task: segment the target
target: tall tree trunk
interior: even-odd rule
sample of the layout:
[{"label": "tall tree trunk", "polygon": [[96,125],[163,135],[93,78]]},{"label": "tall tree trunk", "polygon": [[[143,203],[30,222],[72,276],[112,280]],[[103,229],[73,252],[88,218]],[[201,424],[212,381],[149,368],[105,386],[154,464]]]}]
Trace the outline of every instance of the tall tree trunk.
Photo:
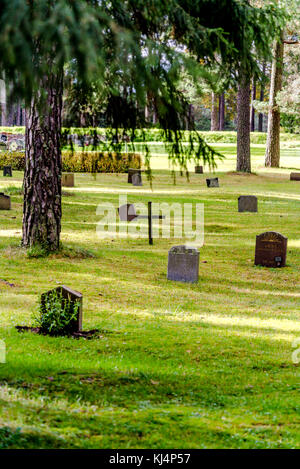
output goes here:
[{"label": "tall tree trunk", "polygon": [[0,78],[0,122],[1,126],[6,126],[6,84],[4,80]]},{"label": "tall tree trunk", "polygon": [[22,125],[21,120],[21,104],[19,100],[17,104],[16,119],[16,124],[17,126],[21,126]]},{"label": "tall tree trunk", "polygon": [[250,144],[250,81],[246,76],[242,76],[239,83],[237,101],[237,167],[237,171],[244,172],[251,172]]},{"label": "tall tree trunk", "polygon": [[252,84],[251,103],[250,122],[250,131],[253,132],[255,131],[255,109],[253,103],[254,100],[256,100],[256,84],[254,79],[253,78]]},{"label": "tall tree trunk", "polygon": [[13,103],[9,103],[8,110],[8,115],[6,125],[10,127],[13,126],[14,126],[15,118],[15,105]]},{"label": "tall tree trunk", "polygon": [[[258,130],[259,132],[263,132],[263,123],[264,117],[263,113],[259,113],[258,120]],[[264,100],[264,90],[265,86],[264,83],[264,79],[261,80],[260,91],[260,102],[263,102]],[[265,75],[266,65],[265,61],[263,64],[263,68],[262,72],[264,76]]]},{"label": "tall tree trunk", "polygon": [[280,163],[280,111],[276,101],[277,94],[282,88],[283,66],[283,55],[284,51],[283,32],[278,42],[276,42],[274,49],[274,56],[272,64],[269,105],[268,120],[267,144],[265,156],[265,167],[279,167]]},{"label": "tall tree trunk", "polygon": [[211,131],[218,131],[219,129],[219,104],[218,95],[212,92],[211,95]]},{"label": "tall tree trunk", "polygon": [[219,97],[219,129],[220,131],[224,131],[225,121],[225,95],[223,92]]},{"label": "tall tree trunk", "polygon": [[40,92],[33,98],[27,114],[26,133],[26,164],[24,180],[23,238],[21,243],[26,247],[37,245],[43,246],[50,251],[56,250],[59,246],[61,226],[61,161],[60,140],[63,84],[63,74],[50,74],[42,80],[40,87],[46,93],[46,100],[42,99],[43,107],[41,109],[41,97]]},{"label": "tall tree trunk", "polygon": [[6,103],[2,102],[4,103],[1,103],[1,126],[6,126]]}]

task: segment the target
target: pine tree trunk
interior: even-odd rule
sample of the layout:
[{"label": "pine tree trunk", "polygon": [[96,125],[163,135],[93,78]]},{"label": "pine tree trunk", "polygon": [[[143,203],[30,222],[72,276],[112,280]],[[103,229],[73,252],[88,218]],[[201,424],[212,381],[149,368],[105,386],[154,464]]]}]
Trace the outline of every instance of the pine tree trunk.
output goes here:
[{"label": "pine tree trunk", "polygon": [[255,131],[255,107],[254,109],[253,101],[256,100],[256,85],[255,80],[253,80],[252,85],[252,91],[251,104],[250,123],[250,131],[253,132]]},{"label": "pine tree trunk", "polygon": [[17,126],[21,126],[22,125],[21,120],[21,105],[19,100],[17,104],[16,120],[16,124]]},{"label": "pine tree trunk", "polygon": [[60,240],[61,222],[61,159],[60,140],[63,84],[63,74],[50,74],[41,81],[41,89],[46,93],[46,99],[41,109],[41,97],[40,93],[33,97],[30,107],[27,112],[26,127],[26,165],[24,179],[23,237],[22,245],[26,247],[37,245],[42,246],[51,251],[58,249]]},{"label": "pine tree trunk", "polygon": [[1,104],[1,126],[6,126],[6,103],[4,102],[2,103]]},{"label": "pine tree trunk", "polygon": [[250,81],[246,77],[242,77],[239,84],[237,100],[237,167],[237,171],[242,172],[251,172],[250,144]]},{"label": "pine tree trunk", "polygon": [[[263,132],[263,123],[264,117],[263,113],[259,113],[258,120],[258,130],[259,132]],[[260,102],[263,102],[264,100],[264,82],[262,79],[260,89]],[[263,75],[265,75],[266,65],[264,61],[263,66]]]},{"label": "pine tree trunk", "polygon": [[211,93],[211,131],[218,131],[219,129],[219,104],[218,95],[214,94],[216,93]]},{"label": "pine tree trunk", "polygon": [[284,50],[283,35],[282,33],[280,39],[276,44],[274,50],[274,58],[272,64],[269,105],[268,120],[267,144],[265,156],[265,167],[279,167],[280,163],[280,111],[276,103],[276,98],[277,94],[282,88],[283,66],[283,54]]},{"label": "pine tree trunk", "polygon": [[226,94],[222,93],[219,98],[219,129],[220,131],[224,131],[225,121],[225,95]]}]

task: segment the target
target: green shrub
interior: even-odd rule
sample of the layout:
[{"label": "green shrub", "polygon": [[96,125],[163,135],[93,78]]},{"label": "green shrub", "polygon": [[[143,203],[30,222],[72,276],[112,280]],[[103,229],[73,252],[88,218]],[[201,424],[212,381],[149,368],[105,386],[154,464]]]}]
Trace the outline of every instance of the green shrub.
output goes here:
[{"label": "green shrub", "polygon": [[62,170],[66,172],[82,172],[105,173],[123,173],[127,172],[129,167],[136,168],[141,168],[141,158],[139,154],[133,153],[122,153],[104,152],[90,151],[82,152],[62,151]]},{"label": "green shrub", "polygon": [[74,302],[69,299],[63,297],[62,293],[54,290],[47,295],[45,295],[43,301],[41,298],[37,316],[34,317],[35,325],[40,328],[40,332],[54,336],[64,335],[68,335],[76,329],[77,319],[80,305],[79,302]]},{"label": "green shrub", "polygon": [[13,170],[19,170],[21,171],[25,169],[25,152],[18,151],[14,152],[8,151],[0,151],[0,169],[3,169],[4,166],[11,166]]},{"label": "green shrub", "polygon": [[[141,158],[139,154],[135,153],[115,153],[90,151],[80,152],[62,151],[62,170],[68,172],[83,172],[106,173],[126,173],[129,167],[137,168],[141,168]],[[3,152],[0,151],[0,170],[5,166],[12,166],[12,170],[17,170],[24,171],[25,167],[25,152],[11,152],[7,151]]]}]

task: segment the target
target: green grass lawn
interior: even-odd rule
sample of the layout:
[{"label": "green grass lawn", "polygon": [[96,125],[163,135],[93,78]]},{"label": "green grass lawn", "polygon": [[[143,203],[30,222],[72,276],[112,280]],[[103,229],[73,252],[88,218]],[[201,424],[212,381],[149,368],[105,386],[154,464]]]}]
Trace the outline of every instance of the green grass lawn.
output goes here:
[{"label": "green grass lawn", "polygon": [[[281,167],[280,172],[290,172],[291,169],[300,169],[300,141],[291,141],[281,143]],[[216,150],[225,156],[224,160],[218,162],[218,171],[234,171],[236,168],[236,144],[212,143],[211,146]],[[151,167],[158,170],[169,169],[170,167],[166,152],[162,143],[151,143],[149,145],[153,156],[151,160]],[[251,155],[252,171],[264,171],[264,165],[265,145],[261,144],[253,144],[251,147]],[[194,164],[190,163],[188,167],[191,172],[194,168]],[[137,143],[136,151],[141,150]]]},{"label": "green grass lawn", "polygon": [[[25,448],[292,448],[300,446],[299,366],[292,362],[293,340],[300,337],[300,232],[300,183],[288,181],[288,170],[258,171],[256,175],[245,176],[219,172],[220,189],[206,189],[205,175],[191,175],[190,182],[178,175],[175,187],[168,171],[154,171],[153,192],[146,180],[141,188],[128,186],[125,175],[76,175],[76,188],[64,190],[62,234],[63,251],[46,259],[29,258],[19,247],[21,234],[22,196],[12,189],[12,211],[0,213],[0,311],[1,317],[0,338],[6,342],[8,363],[0,365],[0,447]],[[203,202],[205,206],[205,243],[200,252],[199,284],[184,284],[166,280],[168,248],[185,242],[181,239],[159,239],[150,247],[144,239],[101,239],[96,238],[97,205],[107,200],[117,207],[119,193],[128,195],[128,200],[134,202]],[[15,325],[30,324],[40,294],[61,282],[84,294],[84,329],[100,328],[100,337],[91,340],[47,337],[29,333],[17,333]],[[283,269],[268,269],[254,266],[255,235],[267,230],[278,231],[288,237],[287,267]],[[237,197],[242,194],[253,194],[259,197],[259,214],[237,213]],[[9,185],[21,186],[22,174],[15,171],[13,179],[0,178],[1,190]],[[300,163],[285,157],[283,166],[300,167]]]}]

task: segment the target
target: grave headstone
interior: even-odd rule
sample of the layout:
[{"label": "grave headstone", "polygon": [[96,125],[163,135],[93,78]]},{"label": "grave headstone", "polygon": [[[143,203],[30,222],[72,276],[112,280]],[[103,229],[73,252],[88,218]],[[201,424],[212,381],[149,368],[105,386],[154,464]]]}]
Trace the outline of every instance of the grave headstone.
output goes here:
[{"label": "grave headstone", "polygon": [[279,233],[277,232],[265,232],[260,235],[256,236],[255,263],[255,265],[259,265],[267,267],[283,267],[286,265],[287,243],[288,239]]},{"label": "grave headstone", "polygon": [[142,179],[142,177],[141,173],[134,173],[132,176],[132,185],[135,186],[143,186]]},{"label": "grave headstone", "polygon": [[3,169],[3,176],[6,177],[12,177],[12,167],[10,166],[4,166]]},{"label": "grave headstone", "polygon": [[11,208],[11,200],[9,196],[4,194],[5,193],[0,193],[0,210],[10,210]]},{"label": "grave headstone", "polygon": [[179,246],[174,246],[169,250],[168,257],[168,268],[167,279],[175,281],[195,283],[198,281],[199,263],[199,252],[197,248],[196,248],[183,245]]},{"label": "grave headstone", "polygon": [[129,221],[129,222],[138,217],[135,208],[133,204],[124,204],[118,208],[119,216],[121,221]]},{"label": "grave headstone", "polygon": [[196,167],[195,165],[195,173],[198,174],[203,174],[203,166],[201,166],[197,165]]},{"label": "grave headstone", "polygon": [[128,171],[128,183],[132,183],[132,175],[138,173],[142,174],[141,173],[141,169],[131,168],[129,168]]},{"label": "grave headstone", "polygon": [[257,198],[258,197],[249,195],[250,196],[239,196],[238,201],[238,211],[241,212],[256,212],[258,211],[258,207]]},{"label": "grave headstone", "polygon": [[300,181],[300,173],[291,173],[290,176],[290,180],[293,181]]},{"label": "grave headstone", "polygon": [[211,188],[212,187],[219,187],[219,182],[218,178],[208,178],[210,179],[206,179],[207,187]]},{"label": "grave headstone", "polygon": [[80,332],[82,329],[82,301],[83,297],[82,294],[64,285],[62,285],[41,295],[41,304],[42,307],[45,302],[48,295],[56,291],[57,293],[62,295],[63,300],[68,301],[72,304],[79,303],[79,308],[77,317],[74,321],[74,325],[72,325],[72,332]]},{"label": "grave headstone", "polygon": [[62,175],[62,186],[69,187],[74,187],[74,174],[72,173],[65,173],[63,174]]}]

